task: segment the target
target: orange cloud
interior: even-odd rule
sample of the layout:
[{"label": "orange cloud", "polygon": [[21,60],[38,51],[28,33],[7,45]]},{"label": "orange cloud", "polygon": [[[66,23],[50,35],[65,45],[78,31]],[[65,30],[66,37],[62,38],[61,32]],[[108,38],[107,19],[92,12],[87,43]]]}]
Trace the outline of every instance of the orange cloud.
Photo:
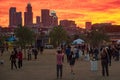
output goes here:
[{"label": "orange cloud", "polygon": [[[34,24],[35,22],[35,16],[40,16],[41,10],[41,9],[45,8],[44,9],[48,8],[47,9],[55,10],[57,13],[57,17],[58,15],[59,20],[64,19],[71,19],[76,21],[77,25],[84,27],[84,23],[87,21],[91,21],[93,23],[106,22],[110,22],[116,24],[120,24],[120,6],[120,0],[30,0],[31,5],[32,5],[34,17]],[[24,14],[26,6],[27,6],[28,0],[0,0],[0,25],[3,26],[8,26],[9,14],[9,8],[12,7],[16,7],[17,11],[22,11],[22,15]]]}]

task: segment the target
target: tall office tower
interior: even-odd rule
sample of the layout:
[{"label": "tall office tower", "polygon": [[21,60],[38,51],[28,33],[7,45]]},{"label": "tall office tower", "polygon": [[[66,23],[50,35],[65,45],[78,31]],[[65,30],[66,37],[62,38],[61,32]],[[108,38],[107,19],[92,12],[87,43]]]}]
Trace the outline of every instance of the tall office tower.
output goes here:
[{"label": "tall office tower", "polygon": [[36,16],[36,24],[40,24],[40,16]]},{"label": "tall office tower", "polygon": [[11,7],[9,10],[9,26],[15,26],[16,24],[16,7]]},{"label": "tall office tower", "polygon": [[41,18],[42,22],[41,20],[43,26],[50,26],[50,14],[49,16],[50,12],[49,9],[42,9],[41,12]]},{"label": "tall office tower", "polygon": [[58,26],[58,17],[56,16],[57,17],[53,16],[50,16],[50,26],[53,27]]},{"label": "tall office tower", "polygon": [[51,11],[50,14],[50,24],[52,27],[57,26],[58,26],[58,18],[55,11]]},{"label": "tall office tower", "polygon": [[26,8],[26,12],[24,12],[24,25],[27,26],[34,24],[33,23],[33,16],[32,7],[30,3],[28,3]]},{"label": "tall office tower", "polygon": [[92,24],[91,22],[86,22],[85,25],[86,30],[91,30]]},{"label": "tall office tower", "polygon": [[20,12],[16,12],[16,24],[17,26],[22,25],[22,13]]}]

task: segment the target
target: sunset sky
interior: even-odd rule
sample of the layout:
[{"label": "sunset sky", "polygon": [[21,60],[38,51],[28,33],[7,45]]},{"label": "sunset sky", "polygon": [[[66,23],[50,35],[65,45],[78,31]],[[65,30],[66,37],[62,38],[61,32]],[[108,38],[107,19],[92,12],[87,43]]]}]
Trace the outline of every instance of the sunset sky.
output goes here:
[{"label": "sunset sky", "polygon": [[36,16],[40,16],[41,9],[48,9],[56,11],[57,15],[59,19],[59,20],[66,19],[71,20],[75,20],[77,25],[83,28],[86,21],[92,21],[90,22],[95,23],[112,22],[110,23],[120,25],[120,0],[0,0],[0,26],[7,27],[9,24],[9,8],[12,7],[16,7],[17,11],[17,12],[22,11],[22,16],[24,11],[25,13],[25,9],[26,7],[28,2],[30,2],[32,6],[33,10],[34,20],[34,24],[36,19],[35,18]]}]

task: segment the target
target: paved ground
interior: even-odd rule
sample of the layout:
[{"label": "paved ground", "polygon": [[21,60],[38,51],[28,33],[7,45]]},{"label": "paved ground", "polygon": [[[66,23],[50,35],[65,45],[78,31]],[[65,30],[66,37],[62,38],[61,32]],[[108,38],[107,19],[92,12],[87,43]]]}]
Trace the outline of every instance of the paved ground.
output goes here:
[{"label": "paved ground", "polygon": [[[56,80],[56,61],[55,50],[45,50],[43,55],[38,54],[38,60],[35,61],[34,59],[30,61],[24,60],[23,64],[23,68],[21,69],[15,70],[17,69],[11,70],[10,68],[9,53],[5,53],[2,57],[0,55],[0,59],[4,59],[5,61],[4,65],[0,65],[0,80]],[[101,74],[101,66],[99,61],[98,64],[98,71],[94,72],[90,70],[90,62],[88,61],[84,61],[78,60],[75,65],[75,70],[74,68],[75,73],[74,78],[75,76],[74,80],[120,80],[120,61],[118,62],[112,61],[112,65],[113,66],[109,67],[110,76],[108,77],[102,77]],[[65,58],[63,70],[63,79],[61,80],[72,80],[71,77],[69,64],[66,62],[66,58]]]}]

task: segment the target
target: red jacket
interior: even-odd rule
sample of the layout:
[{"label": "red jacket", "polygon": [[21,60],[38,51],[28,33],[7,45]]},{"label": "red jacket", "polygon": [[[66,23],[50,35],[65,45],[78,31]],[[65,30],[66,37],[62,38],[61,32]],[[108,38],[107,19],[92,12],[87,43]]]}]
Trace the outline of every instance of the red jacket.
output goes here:
[{"label": "red jacket", "polygon": [[21,51],[19,51],[18,54],[18,60],[22,60],[22,58],[23,56]]}]

